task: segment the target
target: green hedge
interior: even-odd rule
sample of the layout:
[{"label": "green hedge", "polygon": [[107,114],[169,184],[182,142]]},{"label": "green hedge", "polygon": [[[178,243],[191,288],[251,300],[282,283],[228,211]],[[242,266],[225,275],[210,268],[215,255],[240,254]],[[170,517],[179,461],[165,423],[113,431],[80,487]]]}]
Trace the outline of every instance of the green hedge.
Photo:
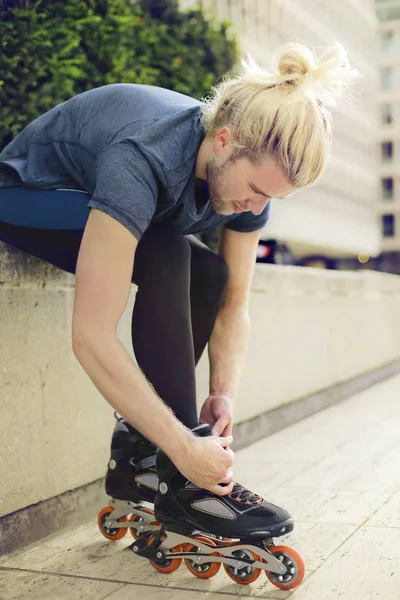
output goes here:
[{"label": "green hedge", "polygon": [[133,82],[159,85],[199,98],[208,91],[218,78],[232,69],[236,58],[237,46],[226,22],[218,23],[203,14],[200,9],[180,11],[178,0],[0,0],[0,150],[32,120],[52,107],[76,94],[95,87],[116,82]]}]

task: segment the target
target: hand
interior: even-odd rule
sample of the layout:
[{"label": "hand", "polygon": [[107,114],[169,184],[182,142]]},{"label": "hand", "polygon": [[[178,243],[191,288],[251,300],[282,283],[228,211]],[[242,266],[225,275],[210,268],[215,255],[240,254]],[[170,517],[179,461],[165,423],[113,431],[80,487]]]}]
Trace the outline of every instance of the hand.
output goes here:
[{"label": "hand", "polygon": [[233,404],[229,397],[222,395],[210,395],[204,403],[200,413],[199,422],[201,424],[208,423],[212,429],[214,435],[224,437],[231,436],[232,432],[233,420],[232,414],[233,410]]},{"label": "hand", "polygon": [[229,447],[232,441],[232,437],[223,438],[214,436],[202,437],[193,436],[190,441],[187,451],[175,458],[174,463],[180,472],[191,482],[198,486],[199,488],[208,490],[218,495],[223,496],[231,493],[234,485],[232,469],[234,454]]}]

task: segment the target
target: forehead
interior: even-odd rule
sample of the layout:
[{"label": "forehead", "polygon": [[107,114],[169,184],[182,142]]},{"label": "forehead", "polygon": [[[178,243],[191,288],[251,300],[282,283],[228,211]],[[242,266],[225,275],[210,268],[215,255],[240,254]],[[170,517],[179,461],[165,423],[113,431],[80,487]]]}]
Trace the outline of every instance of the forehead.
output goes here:
[{"label": "forehead", "polygon": [[267,195],[271,197],[275,197],[286,196],[294,192],[295,188],[290,183],[283,169],[273,160],[269,158],[262,162],[251,162],[248,158],[242,157],[237,160],[237,164],[241,171],[241,175],[245,178],[247,183],[254,186]]}]

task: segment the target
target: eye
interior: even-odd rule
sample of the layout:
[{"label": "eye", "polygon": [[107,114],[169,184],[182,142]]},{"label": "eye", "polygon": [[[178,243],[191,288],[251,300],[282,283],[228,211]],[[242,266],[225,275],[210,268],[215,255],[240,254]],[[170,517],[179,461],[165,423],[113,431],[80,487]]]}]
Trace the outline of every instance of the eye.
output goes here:
[{"label": "eye", "polygon": [[251,183],[250,187],[254,192],[262,196],[267,199],[270,199],[270,197],[266,195],[259,190],[254,186]]},{"label": "eye", "polygon": [[253,191],[254,192],[260,196],[261,196],[267,200],[271,200],[271,196],[267,196],[261,192],[257,188],[252,185],[250,187]]}]

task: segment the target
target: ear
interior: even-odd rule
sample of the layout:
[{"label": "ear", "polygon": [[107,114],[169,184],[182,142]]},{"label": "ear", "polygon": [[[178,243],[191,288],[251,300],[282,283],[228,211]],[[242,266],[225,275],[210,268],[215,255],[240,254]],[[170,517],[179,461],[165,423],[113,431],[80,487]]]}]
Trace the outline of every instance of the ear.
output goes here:
[{"label": "ear", "polygon": [[222,127],[216,134],[213,143],[213,148],[215,155],[219,156],[225,151],[226,151],[232,140],[232,134],[231,130],[227,127]]}]

